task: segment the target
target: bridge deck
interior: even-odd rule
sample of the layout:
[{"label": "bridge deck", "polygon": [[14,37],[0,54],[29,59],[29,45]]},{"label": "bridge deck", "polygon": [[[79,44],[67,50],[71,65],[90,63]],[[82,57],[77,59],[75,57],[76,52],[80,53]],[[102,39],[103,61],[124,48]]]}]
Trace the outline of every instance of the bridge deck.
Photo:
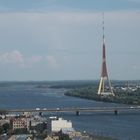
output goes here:
[{"label": "bridge deck", "polygon": [[10,109],[4,111],[11,113],[9,112],[77,112],[75,111],[84,112],[108,112],[117,110],[118,111],[140,111],[140,106],[132,106],[130,107],[100,107],[84,108],[78,108],[80,107],[74,108],[56,108],[52,109],[54,108],[38,109],[40,108],[36,109]]}]

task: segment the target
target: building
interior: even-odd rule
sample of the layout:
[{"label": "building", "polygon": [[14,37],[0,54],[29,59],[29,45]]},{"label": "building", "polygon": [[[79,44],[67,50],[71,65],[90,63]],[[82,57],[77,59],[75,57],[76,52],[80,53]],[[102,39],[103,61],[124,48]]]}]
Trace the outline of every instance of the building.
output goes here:
[{"label": "building", "polygon": [[43,140],[59,140],[59,136],[51,136],[53,137],[48,136],[48,137]]},{"label": "building", "polygon": [[41,124],[44,129],[47,127],[47,119],[44,117],[37,116],[39,117],[36,116],[34,117],[26,118],[27,120],[27,129],[29,132],[33,132],[36,133],[35,129],[37,125],[40,125],[41,127]]},{"label": "building", "polygon": [[23,112],[22,116],[23,116],[27,118],[31,117],[32,113],[31,115],[31,112]]},{"label": "building", "polygon": [[13,135],[7,140],[33,140],[31,139],[32,135],[21,134],[23,135]]},{"label": "building", "polygon": [[65,120],[61,118],[57,118],[53,117],[55,118],[50,118],[48,122],[47,128],[48,132],[48,134],[50,134],[54,132],[58,132],[63,129],[72,129],[72,122],[70,121]]},{"label": "building", "polygon": [[20,129],[27,129],[27,122],[26,118],[15,118],[11,120],[12,128],[13,130]]}]

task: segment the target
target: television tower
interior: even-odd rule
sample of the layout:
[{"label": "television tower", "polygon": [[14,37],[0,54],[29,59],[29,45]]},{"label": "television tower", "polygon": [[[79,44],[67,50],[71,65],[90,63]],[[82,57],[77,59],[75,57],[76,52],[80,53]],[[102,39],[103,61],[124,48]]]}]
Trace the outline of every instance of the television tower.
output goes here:
[{"label": "television tower", "polygon": [[98,92],[97,94],[100,95],[111,95],[115,96],[115,94],[114,94],[112,89],[110,80],[107,72],[106,57],[105,42],[105,37],[104,28],[105,30],[104,23],[104,12],[103,14],[103,23],[102,21],[103,27],[103,41],[102,56],[102,63],[101,76],[99,85]]}]

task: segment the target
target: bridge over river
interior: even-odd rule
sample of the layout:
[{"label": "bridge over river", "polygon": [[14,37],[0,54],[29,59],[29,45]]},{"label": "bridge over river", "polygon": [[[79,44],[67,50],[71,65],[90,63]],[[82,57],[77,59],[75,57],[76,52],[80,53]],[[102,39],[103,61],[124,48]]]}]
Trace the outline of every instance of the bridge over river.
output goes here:
[{"label": "bridge over river", "polygon": [[127,107],[123,106],[125,107],[93,107],[81,108],[77,107],[73,108],[47,108],[39,109],[41,108],[31,109],[13,109],[5,110],[5,111],[10,113],[13,112],[61,112],[59,113],[68,112],[74,112],[77,114],[75,115],[80,115],[80,112],[98,112],[96,113],[101,112],[112,112],[117,115],[120,112],[131,112],[129,113],[133,112],[132,113],[136,111],[138,112],[139,111],[140,113],[140,106],[125,106]]}]

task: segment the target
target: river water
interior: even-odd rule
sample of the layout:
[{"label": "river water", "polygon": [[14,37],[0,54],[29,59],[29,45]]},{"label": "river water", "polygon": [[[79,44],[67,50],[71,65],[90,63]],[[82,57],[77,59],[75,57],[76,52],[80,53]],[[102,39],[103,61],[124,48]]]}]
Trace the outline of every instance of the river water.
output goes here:
[{"label": "river water", "polygon": [[[13,85],[11,86],[6,86],[0,87],[0,109],[16,109],[22,108],[20,109],[43,108],[53,108],[74,107],[86,107],[117,106],[126,106],[121,104],[107,103],[94,101],[77,98],[73,97],[69,97],[64,95],[64,89],[56,89],[42,88],[38,88],[33,85]],[[76,116],[75,113],[70,113],[56,114],[59,116],[72,121],[73,125],[74,128],[78,131],[86,131],[92,134],[102,135],[106,136],[110,136],[114,138],[116,138],[120,140],[140,140],[140,113],[120,113],[119,115],[115,116],[112,111],[112,113],[81,113],[80,116]],[[46,114],[47,116],[52,115],[57,115],[55,114]]]}]

